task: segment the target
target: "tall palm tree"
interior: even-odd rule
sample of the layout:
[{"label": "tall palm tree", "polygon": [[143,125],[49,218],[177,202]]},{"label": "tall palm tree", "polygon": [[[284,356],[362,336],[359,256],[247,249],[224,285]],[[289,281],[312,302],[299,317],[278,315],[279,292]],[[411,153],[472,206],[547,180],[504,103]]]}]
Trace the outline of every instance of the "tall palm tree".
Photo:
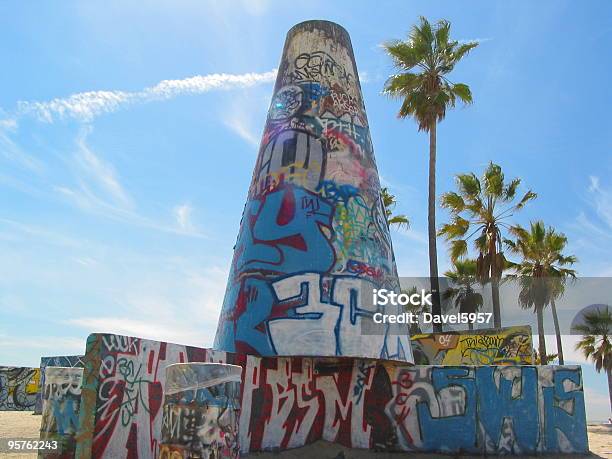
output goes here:
[{"label": "tall palm tree", "polygon": [[397,203],[396,196],[390,193],[387,187],[381,187],[381,197],[383,204],[386,220],[388,225],[391,226],[395,225],[399,228],[409,228],[409,220],[407,216],[402,214],[393,214],[394,209]]},{"label": "tall palm tree", "polygon": [[506,260],[503,253],[503,245],[502,230],[509,230],[511,226],[507,221],[529,201],[535,198],[536,194],[529,190],[517,202],[515,200],[521,180],[516,178],[506,183],[501,167],[491,162],[483,174],[482,181],[473,173],[456,175],[458,191],[444,193],[441,198],[441,206],[450,210],[452,220],[441,227],[439,234],[444,236],[450,244],[450,257],[453,262],[468,254],[468,241],[474,236],[473,243],[478,254],[477,263],[477,279],[482,283],[491,282],[494,325],[497,328],[501,327],[501,316],[499,294],[499,283],[506,265]]},{"label": "tall palm tree", "polygon": [[531,229],[527,230],[518,225],[511,228],[511,233],[516,237],[516,241],[504,240],[509,248],[522,258],[518,263],[509,263],[515,274],[508,277],[518,279],[521,289],[519,293],[519,304],[526,309],[534,309],[537,316],[537,322],[539,342],[539,354],[544,366],[547,359],[543,322],[543,309],[560,295],[559,281],[568,277],[575,277],[575,271],[567,267],[572,265],[578,260],[573,256],[565,256],[562,252],[568,242],[564,234],[556,232],[551,226],[547,228],[541,220],[530,224]]},{"label": "tall palm tree", "polygon": [[560,329],[556,306],[556,300],[564,295],[566,282],[568,277],[575,278],[575,273],[572,275],[565,275],[562,273],[557,277],[551,278],[550,281],[552,282],[553,294],[550,305],[555,329],[557,349],[557,354],[559,361],[559,365],[564,365],[564,359]]},{"label": "tall palm tree", "polygon": [[[419,303],[416,304],[408,303],[405,307],[406,312],[409,312],[418,317],[421,318],[425,312],[431,312],[428,305]],[[409,332],[411,336],[422,334],[423,332],[418,322],[409,324]],[[409,289],[402,289],[401,292],[406,294],[410,296],[416,293],[419,293],[421,290],[414,286]]]},{"label": "tall palm tree", "polygon": [[592,360],[598,373],[603,369],[607,374],[609,389],[610,406],[612,410],[612,344],[610,340],[610,336],[612,331],[612,314],[609,307],[606,306],[603,310],[599,308],[595,311],[588,312],[583,315],[583,323],[572,328],[572,332],[578,333],[584,336],[576,345],[576,350],[581,350],[586,358]]},{"label": "tall palm tree", "polygon": [[[477,264],[476,260],[470,259],[464,260],[456,260],[453,264],[453,269],[445,272],[445,276],[451,281],[452,286],[446,289],[443,295],[443,299],[454,299],[455,306],[459,308],[459,313],[475,313],[483,306],[483,298],[481,294],[475,291],[474,285],[478,283],[476,277],[477,269]],[[468,329],[473,331],[473,323],[468,321]]]},{"label": "tall palm tree", "polygon": [[[433,315],[441,314],[437,259],[435,210],[436,204],[436,156],[437,142],[436,133],[437,123],[443,120],[448,109],[455,107],[457,100],[467,104],[472,102],[471,92],[467,84],[449,82],[448,75],[462,58],[479,44],[475,42],[461,43],[450,38],[450,22],[441,20],[432,25],[426,18],[421,17],[419,24],[413,26],[406,41],[396,40],[385,43],[383,46],[400,73],[393,75],[386,81],[383,92],[387,95],[403,100],[398,114],[399,118],[413,117],[418,125],[418,129],[429,133],[428,221],[430,279],[433,296]],[[438,324],[435,329],[441,329]]]}]

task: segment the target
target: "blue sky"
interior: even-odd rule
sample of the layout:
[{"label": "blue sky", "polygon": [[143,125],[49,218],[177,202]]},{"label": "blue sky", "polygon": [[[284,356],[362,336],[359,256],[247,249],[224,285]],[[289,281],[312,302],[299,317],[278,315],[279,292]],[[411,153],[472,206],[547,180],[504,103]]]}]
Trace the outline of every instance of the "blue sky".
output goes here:
[{"label": "blue sky", "polygon": [[[451,20],[456,39],[478,39],[482,44],[457,67],[452,80],[470,84],[476,103],[451,112],[439,128],[438,189],[450,190],[455,173],[481,170],[491,159],[500,164],[509,177],[518,176],[540,196],[516,218],[521,224],[540,217],[568,235],[580,275],[612,276],[612,134],[608,117],[612,88],[607,82],[612,65],[607,57],[612,36],[610,2],[589,2],[588,7],[572,2],[319,2],[244,1],[240,2],[170,1],[134,2],[1,2],[0,13],[0,238],[0,364],[37,366],[41,355],[82,352],[87,333],[102,330],[205,346],[212,344],[233,247],[286,31],[298,21],[317,18],[338,22],[351,33],[381,178],[400,200],[397,210],[411,217],[411,230],[392,233],[400,276],[427,275],[426,218],[427,135],[417,132],[414,122],[396,119],[397,103],[379,95],[385,79],[393,70],[379,43],[391,38],[402,38],[420,15]],[[609,417],[606,379],[584,365],[589,418],[602,419]],[[449,265],[442,242],[439,260],[442,272]],[[580,362],[580,356],[568,350],[573,361]]]}]

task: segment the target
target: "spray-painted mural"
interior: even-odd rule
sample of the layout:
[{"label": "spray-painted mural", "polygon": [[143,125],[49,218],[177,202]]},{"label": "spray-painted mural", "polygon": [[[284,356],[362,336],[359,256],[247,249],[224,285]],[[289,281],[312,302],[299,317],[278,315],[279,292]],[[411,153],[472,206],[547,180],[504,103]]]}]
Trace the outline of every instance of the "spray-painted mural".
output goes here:
[{"label": "spray-painted mural", "polygon": [[532,364],[533,355],[531,327],[527,326],[517,326],[499,329],[481,330],[466,332],[453,332],[415,335],[411,338],[414,358],[417,365],[515,365]]},{"label": "spray-painted mural", "polygon": [[214,349],[260,355],[304,355],[357,356],[412,361],[407,329],[392,334],[388,329],[368,336],[360,333],[362,324],[371,321],[372,314],[380,310],[372,306],[371,296],[372,288],[398,289],[399,285],[391,241],[380,197],[380,187],[369,130],[350,39],[347,32],[338,25],[324,21],[309,21],[293,27],[288,33],[269,112],[238,236]]},{"label": "spray-painted mural", "polygon": [[165,382],[165,368],[171,364],[185,362],[224,362],[226,353],[204,349],[117,335],[94,334],[88,338],[86,354],[83,359],[84,371],[76,457],[113,458],[119,457],[158,458],[162,424],[163,386]]},{"label": "spray-painted mural", "polygon": [[44,388],[45,382],[45,370],[47,366],[52,367],[83,367],[82,356],[53,356],[51,357],[41,357],[40,368],[40,378],[39,391],[37,395],[35,409],[35,414],[42,414],[42,395],[43,393],[42,388]]},{"label": "spray-painted mural", "polygon": [[11,367],[0,367],[0,411],[30,411],[34,410],[37,395],[39,390],[40,372],[39,368]]},{"label": "spray-painted mural", "polygon": [[163,419],[161,436],[160,459],[190,458],[213,459],[237,459],[240,454],[238,434],[238,427],[240,400],[240,380],[242,372],[242,367],[224,364],[198,363],[175,364],[167,368],[164,390]]},{"label": "spray-painted mural", "polygon": [[208,361],[233,363],[244,367],[239,426],[241,452],[294,448],[322,439],[349,447],[369,449],[458,453],[519,454],[587,451],[586,423],[581,370],[579,366],[404,366],[398,363],[361,359],[307,358],[296,357],[270,358],[228,353],[113,335],[92,335],[88,342],[84,379],[77,457],[109,458],[122,457],[157,458],[160,451],[163,412],[161,387],[164,383],[166,365],[177,362]]},{"label": "spray-painted mural", "polygon": [[83,369],[77,367],[73,368],[67,367],[47,367],[46,372],[45,384],[43,388],[43,405],[40,435],[40,441],[54,441],[57,447],[52,450],[41,452],[38,456],[50,459],[70,459],[74,457],[76,445],[75,439],[78,428],[79,412]]}]

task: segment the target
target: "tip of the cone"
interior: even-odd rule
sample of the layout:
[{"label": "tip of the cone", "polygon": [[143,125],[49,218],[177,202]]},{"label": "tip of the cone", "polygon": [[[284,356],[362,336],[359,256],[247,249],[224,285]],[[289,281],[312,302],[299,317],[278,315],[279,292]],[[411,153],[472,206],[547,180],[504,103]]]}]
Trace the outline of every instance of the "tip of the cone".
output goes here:
[{"label": "tip of the cone", "polygon": [[315,28],[324,30],[333,31],[340,31],[348,36],[348,31],[342,26],[334,22],[326,20],[316,19],[311,20],[307,20],[296,24],[288,31],[288,35],[293,33],[298,30],[310,30]]}]

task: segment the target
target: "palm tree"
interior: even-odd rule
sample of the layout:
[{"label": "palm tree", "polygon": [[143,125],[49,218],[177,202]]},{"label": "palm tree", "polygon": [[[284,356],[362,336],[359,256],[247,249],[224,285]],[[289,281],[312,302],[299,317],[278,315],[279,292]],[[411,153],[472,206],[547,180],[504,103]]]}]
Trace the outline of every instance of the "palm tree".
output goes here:
[{"label": "palm tree", "polygon": [[450,256],[452,263],[468,253],[468,241],[474,236],[473,243],[478,253],[477,264],[477,280],[484,284],[491,281],[494,327],[501,328],[501,316],[499,294],[499,283],[506,264],[502,244],[502,230],[510,230],[510,225],[505,221],[510,218],[529,201],[535,198],[536,194],[529,190],[515,203],[515,198],[521,180],[516,178],[506,183],[501,167],[491,162],[483,174],[482,181],[473,173],[456,175],[458,192],[448,192],[443,194],[441,198],[442,207],[449,209],[451,214],[451,221],[441,227],[439,234],[444,236],[450,244]]},{"label": "palm tree", "polygon": [[[409,312],[418,317],[421,318],[425,312],[430,312],[428,305],[419,303],[417,304],[408,303],[405,307],[406,312]],[[411,336],[413,336],[424,333],[423,332],[418,322],[416,323],[411,323],[409,326],[409,332]],[[409,289],[402,289],[401,292],[406,294],[410,296],[416,293],[419,293],[420,291],[415,285]]]},{"label": "palm tree", "polygon": [[583,335],[582,339],[576,344],[576,350],[582,350],[585,358],[590,359],[595,363],[595,367],[598,374],[602,369],[606,372],[608,381],[610,404],[612,410],[612,344],[610,341],[610,337],[612,326],[612,314],[609,307],[606,306],[604,310],[599,309],[585,313],[583,316],[583,323],[572,328],[572,332]]},{"label": "palm tree", "polygon": [[[455,306],[459,308],[459,313],[475,313],[483,306],[483,298],[481,294],[475,291],[474,286],[477,282],[476,278],[477,266],[476,260],[470,259],[464,260],[456,260],[453,264],[453,270],[445,271],[445,276],[452,281],[452,287],[447,288],[443,296],[444,299],[454,300]],[[468,321],[468,329],[473,331],[473,323]]]},{"label": "palm tree", "polygon": [[547,358],[543,322],[543,309],[560,295],[559,281],[568,277],[575,277],[575,270],[566,267],[572,265],[577,261],[576,257],[563,255],[562,251],[568,242],[564,234],[558,233],[551,227],[546,228],[542,221],[531,222],[529,231],[517,225],[511,228],[511,233],[517,237],[517,241],[505,240],[509,248],[521,257],[520,263],[508,263],[515,273],[508,278],[518,278],[521,289],[519,293],[519,304],[526,309],[532,308],[536,311],[539,342],[539,354],[542,358],[542,364],[545,365]]},{"label": "palm tree", "polygon": [[393,211],[397,203],[395,195],[390,193],[387,187],[381,187],[381,197],[385,213],[386,221],[389,226],[395,225],[399,228],[406,227],[404,228],[409,228],[409,221],[408,217],[402,214],[398,214],[394,215]]},{"label": "palm tree", "polygon": [[[564,365],[564,359],[560,329],[556,306],[556,300],[563,296],[568,276],[562,274],[558,277],[552,278],[550,280],[553,284],[553,294],[550,305],[555,329],[557,349],[557,353],[559,361],[559,365]],[[575,278],[575,273],[569,276],[573,279]]]},{"label": "palm tree", "polygon": [[429,133],[428,221],[430,279],[433,296],[433,315],[441,314],[437,259],[435,210],[436,204],[436,124],[444,119],[447,109],[454,108],[458,99],[466,105],[472,102],[471,91],[466,84],[450,82],[447,76],[461,59],[477,46],[477,42],[460,43],[450,38],[451,23],[442,19],[433,25],[425,18],[421,16],[419,24],[412,27],[407,40],[395,40],[385,43],[383,46],[400,73],[393,75],[386,81],[383,92],[392,97],[403,100],[398,114],[399,118],[413,117],[418,125],[418,129]]}]

